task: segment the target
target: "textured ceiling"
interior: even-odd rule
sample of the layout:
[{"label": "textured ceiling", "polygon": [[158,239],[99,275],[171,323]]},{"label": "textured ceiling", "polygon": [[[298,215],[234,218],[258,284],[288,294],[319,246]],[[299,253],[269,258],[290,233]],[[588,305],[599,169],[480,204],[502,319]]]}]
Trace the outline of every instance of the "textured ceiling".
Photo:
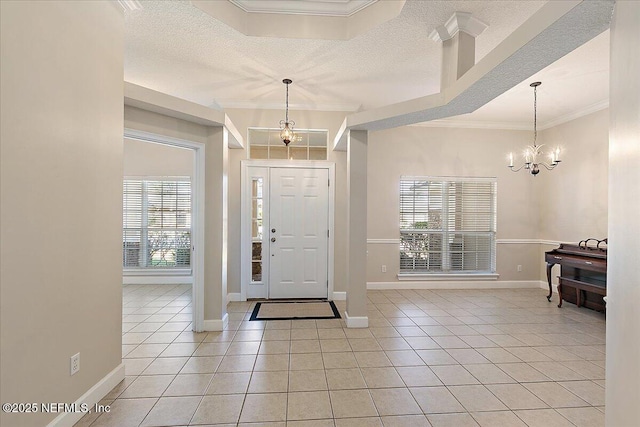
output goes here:
[{"label": "textured ceiling", "polygon": [[[399,16],[366,33],[347,41],[269,38],[246,36],[183,1],[142,1],[143,9],[126,12],[125,80],[146,87],[207,106],[283,109],[284,93],[283,77],[291,78],[294,82],[290,89],[291,110],[310,109],[351,111],[375,108],[439,92],[441,46],[427,37],[435,27],[442,24],[456,11],[469,12],[490,26],[476,40],[476,61],[482,58],[542,6],[545,1],[424,1],[408,0]],[[539,121],[548,122],[603,103],[608,99],[608,33],[605,33],[538,73],[532,79],[544,81],[539,90]],[[517,127],[531,126],[532,94],[527,81],[508,91],[475,112],[449,120],[471,124],[478,122]]]}]

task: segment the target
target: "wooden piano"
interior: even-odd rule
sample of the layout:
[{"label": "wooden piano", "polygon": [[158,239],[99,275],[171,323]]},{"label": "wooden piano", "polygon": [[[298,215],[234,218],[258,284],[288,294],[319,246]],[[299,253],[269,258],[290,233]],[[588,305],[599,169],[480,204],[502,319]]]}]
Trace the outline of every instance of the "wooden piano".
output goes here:
[{"label": "wooden piano", "polygon": [[562,244],[556,249],[545,253],[546,270],[549,287],[549,294],[546,298],[551,302],[552,290],[552,267],[559,263],[560,269],[559,283],[557,287],[559,299],[558,307],[562,306],[563,300],[576,304],[578,307],[583,306],[600,311],[605,311],[605,303],[602,298],[606,295],[607,249],[607,240],[587,239],[576,244]]}]

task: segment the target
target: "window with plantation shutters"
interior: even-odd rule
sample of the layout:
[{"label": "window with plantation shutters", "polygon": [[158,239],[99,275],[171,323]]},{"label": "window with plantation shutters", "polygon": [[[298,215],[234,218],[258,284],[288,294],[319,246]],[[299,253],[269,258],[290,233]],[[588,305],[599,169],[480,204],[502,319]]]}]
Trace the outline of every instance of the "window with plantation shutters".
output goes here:
[{"label": "window with plantation shutters", "polygon": [[497,185],[496,178],[402,177],[400,183],[400,273],[495,273],[496,197]]},{"label": "window with plantation shutters", "polygon": [[167,178],[169,179],[125,179],[123,183],[123,267],[131,269],[191,268],[191,184],[189,179]]}]

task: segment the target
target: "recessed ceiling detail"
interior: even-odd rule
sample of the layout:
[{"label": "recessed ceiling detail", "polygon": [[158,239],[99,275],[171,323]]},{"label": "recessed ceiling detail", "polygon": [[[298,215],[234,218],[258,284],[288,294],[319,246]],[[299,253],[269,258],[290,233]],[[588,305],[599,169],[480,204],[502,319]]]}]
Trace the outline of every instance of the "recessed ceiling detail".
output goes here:
[{"label": "recessed ceiling detail", "polygon": [[240,0],[217,1],[191,0],[191,4],[223,23],[248,36],[302,39],[335,40],[348,40],[365,33],[379,25],[399,16],[406,0],[383,1],[373,0],[274,0],[262,1]]},{"label": "recessed ceiling detail", "polygon": [[452,38],[460,31],[466,32],[467,33],[474,37],[479,36],[488,26],[487,24],[472,16],[472,13],[460,12],[455,12],[448,20],[445,24],[437,27],[430,33],[429,37],[436,42],[446,41]]},{"label": "recessed ceiling detail", "polygon": [[246,12],[253,13],[294,14],[332,16],[349,16],[377,2],[379,0],[265,0],[261,1],[249,0],[228,0]]}]

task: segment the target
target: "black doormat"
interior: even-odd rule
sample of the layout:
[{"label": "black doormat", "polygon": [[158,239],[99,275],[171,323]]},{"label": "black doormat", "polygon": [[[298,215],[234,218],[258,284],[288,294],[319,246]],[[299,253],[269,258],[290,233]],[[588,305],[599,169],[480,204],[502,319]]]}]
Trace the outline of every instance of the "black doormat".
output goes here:
[{"label": "black doormat", "polygon": [[307,319],[311,320],[330,319],[340,319],[341,317],[333,301],[311,300],[297,301],[281,301],[257,302],[249,321],[281,320],[286,320]]}]

